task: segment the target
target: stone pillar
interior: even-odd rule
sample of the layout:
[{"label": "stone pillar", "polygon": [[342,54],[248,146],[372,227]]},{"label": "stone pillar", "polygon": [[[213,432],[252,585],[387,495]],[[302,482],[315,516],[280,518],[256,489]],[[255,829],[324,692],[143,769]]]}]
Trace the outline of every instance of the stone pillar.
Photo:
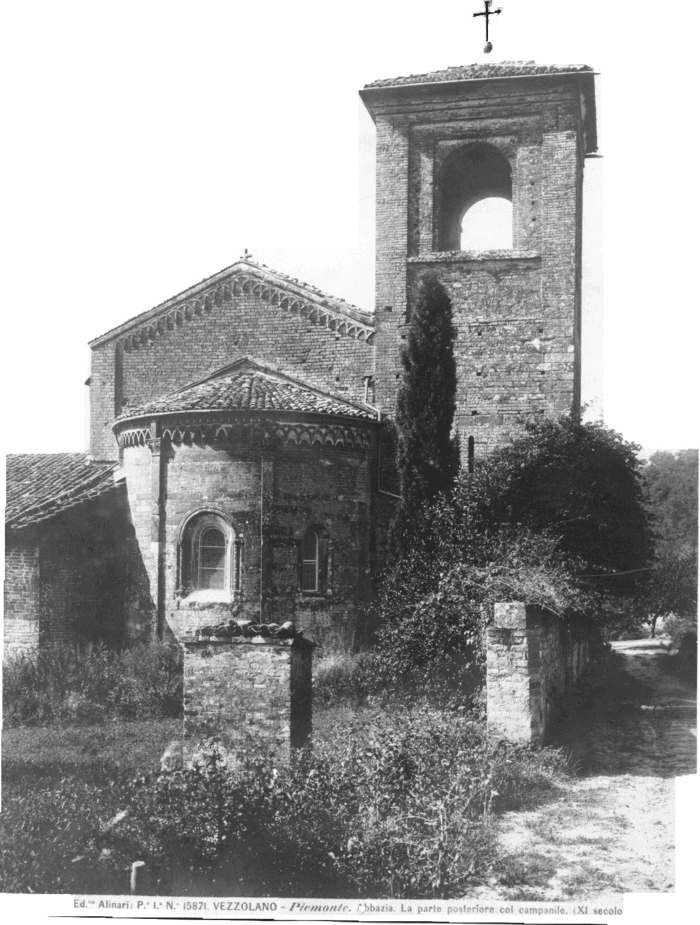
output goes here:
[{"label": "stone pillar", "polygon": [[262,748],[274,752],[283,759],[289,756],[291,747],[299,747],[307,742],[311,734],[312,680],[311,662],[314,644],[301,636],[291,639],[275,639],[268,637],[198,638],[184,639],[184,721],[185,755],[192,754],[201,740],[214,736],[219,737],[224,748],[235,761]]}]

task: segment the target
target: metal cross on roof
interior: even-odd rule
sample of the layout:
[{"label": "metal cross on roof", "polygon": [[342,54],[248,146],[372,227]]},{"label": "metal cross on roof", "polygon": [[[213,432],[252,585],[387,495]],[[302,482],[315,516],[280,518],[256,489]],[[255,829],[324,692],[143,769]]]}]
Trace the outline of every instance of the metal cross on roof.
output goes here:
[{"label": "metal cross on roof", "polygon": [[484,11],[475,13],[472,15],[476,17],[485,16],[486,34],[486,43],[484,47],[484,52],[487,53],[491,52],[493,46],[489,39],[489,20],[490,16],[497,15],[503,12],[501,8],[491,10],[491,5],[494,0],[484,0]]}]

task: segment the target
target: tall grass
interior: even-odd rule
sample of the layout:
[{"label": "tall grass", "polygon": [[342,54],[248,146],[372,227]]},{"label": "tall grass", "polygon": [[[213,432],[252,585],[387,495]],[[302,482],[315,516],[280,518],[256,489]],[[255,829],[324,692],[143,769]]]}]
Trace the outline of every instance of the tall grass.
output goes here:
[{"label": "tall grass", "polygon": [[98,643],[85,646],[65,645],[35,652],[10,655],[3,662],[3,705],[5,726],[61,721],[94,722],[105,718],[168,717],[180,715],[182,708],[182,664],[179,650],[157,643],[116,651]]}]

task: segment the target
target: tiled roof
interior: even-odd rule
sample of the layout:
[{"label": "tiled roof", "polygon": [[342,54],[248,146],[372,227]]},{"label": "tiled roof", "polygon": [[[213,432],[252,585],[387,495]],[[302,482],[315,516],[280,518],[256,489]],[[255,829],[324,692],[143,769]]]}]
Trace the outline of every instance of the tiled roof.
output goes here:
[{"label": "tiled roof", "polygon": [[498,63],[487,63],[450,67],[442,70],[421,74],[377,80],[366,85],[366,88],[394,87],[417,84],[425,84],[454,81],[493,79],[509,77],[588,72],[592,73],[593,69],[585,65],[539,65],[532,61],[506,61]]},{"label": "tiled roof", "polygon": [[130,408],[118,418],[117,425],[125,420],[171,413],[220,411],[291,412],[321,414],[375,420],[378,413],[368,406],[325,393],[299,380],[295,380],[249,358],[243,358],[232,365],[200,382],[136,408]]},{"label": "tiled roof", "polygon": [[132,329],[151,323],[155,325],[162,316],[166,316],[177,306],[221,291],[221,287],[236,280],[248,281],[255,285],[260,283],[275,287],[294,298],[300,299],[328,314],[356,323],[371,335],[374,325],[373,313],[359,308],[338,297],[332,296],[313,286],[275,270],[246,256],[231,266],[209,277],[151,309],[136,315],[91,341],[90,346],[94,347]]},{"label": "tiled roof", "polygon": [[51,518],[63,510],[88,501],[116,487],[113,477],[114,463],[95,463],[82,453],[60,453],[56,454],[8,454],[7,459],[7,492],[5,518],[6,526],[16,529]]}]

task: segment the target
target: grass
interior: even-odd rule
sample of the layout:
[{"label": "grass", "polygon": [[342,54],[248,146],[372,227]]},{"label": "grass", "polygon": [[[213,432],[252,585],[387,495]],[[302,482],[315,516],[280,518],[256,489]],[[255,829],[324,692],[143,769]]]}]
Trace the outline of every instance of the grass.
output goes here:
[{"label": "grass", "polygon": [[553,752],[536,752],[491,741],[468,715],[443,712],[424,703],[410,707],[369,702],[357,710],[340,703],[318,709],[314,753],[288,767],[274,768],[264,756],[241,778],[216,768],[157,776],[160,754],[181,729],[179,720],[114,720],[101,724],[21,727],[4,733],[3,788],[4,810],[0,819],[0,887],[2,891],[125,893],[132,861],[145,858],[152,873],[152,891],[165,895],[458,896],[484,877],[494,858],[490,819],[500,806],[514,805],[535,789],[549,786],[564,767]]},{"label": "grass", "polygon": [[182,666],[180,650],[166,645],[153,643],[120,651],[109,648],[102,644],[56,646],[39,652],[11,655],[3,662],[3,716],[5,728],[19,725],[53,723],[58,721],[92,723],[111,718],[175,717],[182,714]]}]

